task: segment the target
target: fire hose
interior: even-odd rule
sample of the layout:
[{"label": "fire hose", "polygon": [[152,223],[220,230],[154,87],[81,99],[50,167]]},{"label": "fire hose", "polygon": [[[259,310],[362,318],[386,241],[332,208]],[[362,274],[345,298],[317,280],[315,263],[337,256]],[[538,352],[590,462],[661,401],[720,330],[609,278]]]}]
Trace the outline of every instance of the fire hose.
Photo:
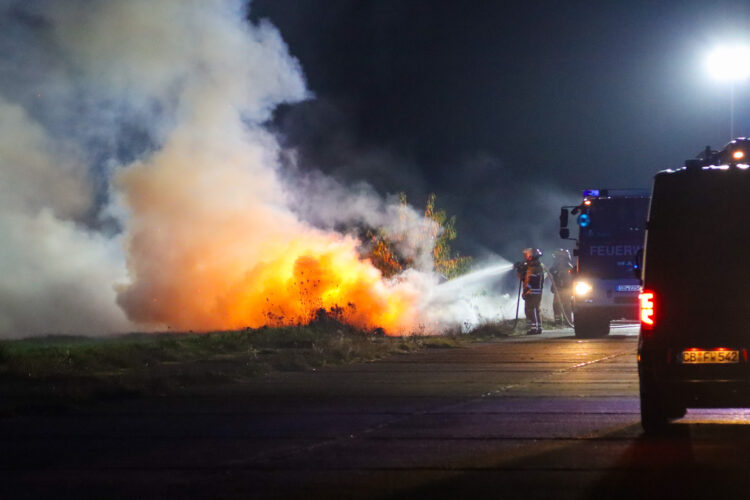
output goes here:
[{"label": "fire hose", "polygon": [[517,297],[517,303],[515,317],[513,327],[514,331],[516,329],[518,320],[521,294],[523,280],[519,280],[519,285]]},{"label": "fire hose", "polygon": [[[569,327],[574,328],[574,324],[572,320],[568,315],[568,312],[566,308],[562,298],[560,297],[561,293],[555,293],[553,290],[554,301],[556,301],[562,313],[562,315]],[[554,279],[554,278],[545,268],[545,273],[550,281],[552,289],[556,289]]]},{"label": "fire hose", "polygon": [[[569,327],[574,328],[574,324],[566,308],[562,298],[560,297],[560,293],[553,293],[553,300],[557,302],[563,317]],[[519,314],[520,302],[523,280],[519,280],[519,285],[517,299],[516,312],[513,327],[515,329],[517,325]],[[545,268],[545,273],[551,284],[551,288],[555,290],[554,277]]]}]

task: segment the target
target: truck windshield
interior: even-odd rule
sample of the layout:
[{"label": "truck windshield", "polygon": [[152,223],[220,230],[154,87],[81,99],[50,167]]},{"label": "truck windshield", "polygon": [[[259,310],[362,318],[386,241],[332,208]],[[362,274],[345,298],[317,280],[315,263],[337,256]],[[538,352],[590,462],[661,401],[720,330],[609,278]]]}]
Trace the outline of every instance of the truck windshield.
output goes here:
[{"label": "truck windshield", "polygon": [[579,237],[583,240],[606,240],[628,238],[634,233],[642,234],[645,229],[645,225],[648,208],[648,198],[642,197],[624,198],[596,199],[588,209],[589,225],[585,228],[580,229]]},{"label": "truck windshield", "polygon": [[579,273],[590,275],[603,279],[627,279],[634,278],[632,268],[636,253],[642,249],[649,198],[645,197],[631,197],[594,199],[587,211],[589,225],[579,228]]}]

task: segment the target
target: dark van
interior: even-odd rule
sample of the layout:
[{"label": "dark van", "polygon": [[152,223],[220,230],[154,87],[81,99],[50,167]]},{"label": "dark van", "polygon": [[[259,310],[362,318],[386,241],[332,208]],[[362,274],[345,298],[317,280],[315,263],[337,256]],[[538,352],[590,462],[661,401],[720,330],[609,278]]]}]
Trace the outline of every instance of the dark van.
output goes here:
[{"label": "dark van", "polygon": [[647,226],[643,266],[643,288],[640,298],[640,331],[638,353],[642,425],[646,432],[657,432],[664,429],[669,420],[684,416],[687,408],[710,407],[750,407],[750,364],[747,359],[750,348],[750,170],[748,163],[750,140],[737,139],[720,152],[706,151],[702,158],[687,161],[685,168],[661,172],[655,176]]}]

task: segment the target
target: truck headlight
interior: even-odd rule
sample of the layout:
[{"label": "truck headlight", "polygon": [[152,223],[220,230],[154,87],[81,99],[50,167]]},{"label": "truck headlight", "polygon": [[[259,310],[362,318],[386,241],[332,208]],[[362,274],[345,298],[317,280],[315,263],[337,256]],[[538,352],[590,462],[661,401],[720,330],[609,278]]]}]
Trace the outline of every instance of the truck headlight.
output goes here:
[{"label": "truck headlight", "polygon": [[588,294],[592,291],[593,287],[588,283],[583,281],[579,281],[574,284],[574,290],[575,294],[579,296],[583,296]]}]

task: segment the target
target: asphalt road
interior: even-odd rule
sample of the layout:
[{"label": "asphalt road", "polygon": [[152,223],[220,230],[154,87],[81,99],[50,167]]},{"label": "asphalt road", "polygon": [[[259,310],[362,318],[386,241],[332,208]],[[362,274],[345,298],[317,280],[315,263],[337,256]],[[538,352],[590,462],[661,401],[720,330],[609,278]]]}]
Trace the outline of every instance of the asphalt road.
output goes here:
[{"label": "asphalt road", "polygon": [[643,437],[639,422],[635,357],[636,330],[619,327],[607,339],[581,341],[565,330],[536,337],[509,338],[459,349],[435,349],[375,363],[304,373],[283,373],[248,383],[153,399],[115,401],[65,415],[9,417],[0,419],[0,498],[524,498],[649,498],[750,497],[750,425],[750,410],[690,411],[668,436],[656,439]]}]

